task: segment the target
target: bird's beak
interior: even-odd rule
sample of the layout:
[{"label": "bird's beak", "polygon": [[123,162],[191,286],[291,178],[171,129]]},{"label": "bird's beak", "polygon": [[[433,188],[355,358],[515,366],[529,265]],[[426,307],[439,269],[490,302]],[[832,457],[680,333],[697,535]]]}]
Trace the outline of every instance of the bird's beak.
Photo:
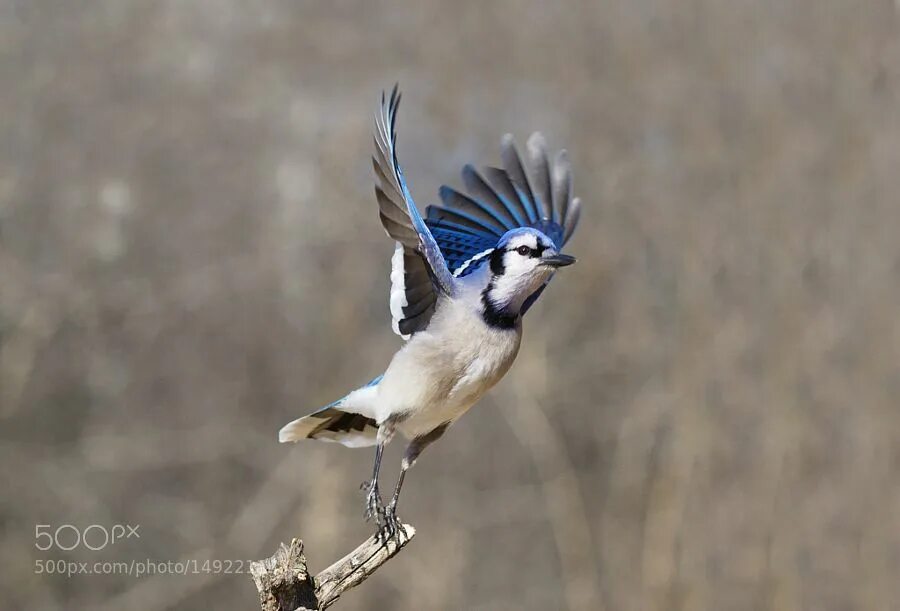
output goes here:
[{"label": "bird's beak", "polygon": [[571,265],[576,262],[576,258],[565,254],[556,254],[542,257],[541,264],[554,268],[558,268]]}]

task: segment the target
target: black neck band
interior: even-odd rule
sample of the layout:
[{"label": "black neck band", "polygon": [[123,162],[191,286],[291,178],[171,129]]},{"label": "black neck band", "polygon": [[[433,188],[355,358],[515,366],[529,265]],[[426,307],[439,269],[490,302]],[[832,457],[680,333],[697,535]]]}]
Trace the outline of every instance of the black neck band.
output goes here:
[{"label": "black neck band", "polygon": [[511,329],[515,328],[519,315],[506,313],[497,307],[489,297],[489,293],[493,288],[493,284],[489,283],[482,293],[482,297],[483,311],[482,316],[485,323],[492,327],[500,329]]}]

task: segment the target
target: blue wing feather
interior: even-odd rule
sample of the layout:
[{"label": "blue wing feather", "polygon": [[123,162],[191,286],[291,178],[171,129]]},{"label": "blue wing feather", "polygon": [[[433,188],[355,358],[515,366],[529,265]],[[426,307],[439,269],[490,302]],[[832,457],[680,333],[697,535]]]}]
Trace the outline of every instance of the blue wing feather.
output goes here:
[{"label": "blue wing feather", "polygon": [[473,228],[469,226],[463,225],[435,215],[431,215],[426,221],[433,233],[437,229],[446,231],[449,235],[456,236],[460,236],[460,239],[471,238],[481,240],[492,240],[496,243],[497,236],[495,233]]},{"label": "blue wing feather", "polygon": [[525,209],[529,219],[529,226],[535,223],[539,220],[536,203],[533,201],[533,197],[528,195],[521,187],[514,182],[512,182],[516,194]]},{"label": "blue wing feather", "polygon": [[526,206],[521,199],[505,170],[493,167],[486,167],[483,171],[489,185],[494,191],[503,204],[516,220],[516,226],[527,226],[531,221]]},{"label": "blue wing feather", "polygon": [[435,238],[441,246],[442,252],[449,268],[456,272],[460,266],[473,256],[495,246],[497,242],[497,237],[485,234],[477,235],[468,234],[451,227],[447,227],[448,223],[439,220],[438,224],[432,226],[432,231]]},{"label": "blue wing feather", "polygon": [[399,166],[397,166],[397,170],[411,219],[420,241],[419,250],[428,262],[434,278],[444,293],[449,295],[452,291],[452,276],[442,256],[439,245],[435,240],[419,212],[408,189]]},{"label": "blue wing feather", "polygon": [[426,208],[426,213],[429,219],[434,219],[439,220],[450,219],[458,224],[468,227],[482,233],[492,235],[498,240],[506,231],[496,227],[480,219],[473,215],[458,209],[439,206],[431,205]]}]

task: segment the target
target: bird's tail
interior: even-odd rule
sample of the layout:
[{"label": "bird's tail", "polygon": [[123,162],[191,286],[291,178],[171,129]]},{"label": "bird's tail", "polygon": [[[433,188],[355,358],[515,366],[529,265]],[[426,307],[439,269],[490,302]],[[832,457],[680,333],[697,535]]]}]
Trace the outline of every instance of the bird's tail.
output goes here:
[{"label": "bird's tail", "polygon": [[284,426],[279,432],[279,442],[291,442],[306,438],[337,442],[349,447],[362,447],[375,445],[378,427],[374,419],[362,415],[344,411],[334,407],[328,407],[296,420]]},{"label": "bird's tail", "polygon": [[376,445],[378,426],[371,414],[371,405],[376,393],[377,385],[381,380],[380,376],[359,389],[352,392],[342,399],[285,425],[279,432],[279,442],[291,442],[307,438],[340,443],[348,447],[362,447]]}]

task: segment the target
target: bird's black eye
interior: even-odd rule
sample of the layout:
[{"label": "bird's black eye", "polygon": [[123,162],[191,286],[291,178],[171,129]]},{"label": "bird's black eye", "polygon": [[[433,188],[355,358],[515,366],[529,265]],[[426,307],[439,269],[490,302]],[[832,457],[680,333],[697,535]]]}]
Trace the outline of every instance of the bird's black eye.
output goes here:
[{"label": "bird's black eye", "polygon": [[516,250],[519,254],[523,256],[527,256],[531,253],[531,249],[527,246],[525,245],[521,245],[523,246],[519,246]]}]

